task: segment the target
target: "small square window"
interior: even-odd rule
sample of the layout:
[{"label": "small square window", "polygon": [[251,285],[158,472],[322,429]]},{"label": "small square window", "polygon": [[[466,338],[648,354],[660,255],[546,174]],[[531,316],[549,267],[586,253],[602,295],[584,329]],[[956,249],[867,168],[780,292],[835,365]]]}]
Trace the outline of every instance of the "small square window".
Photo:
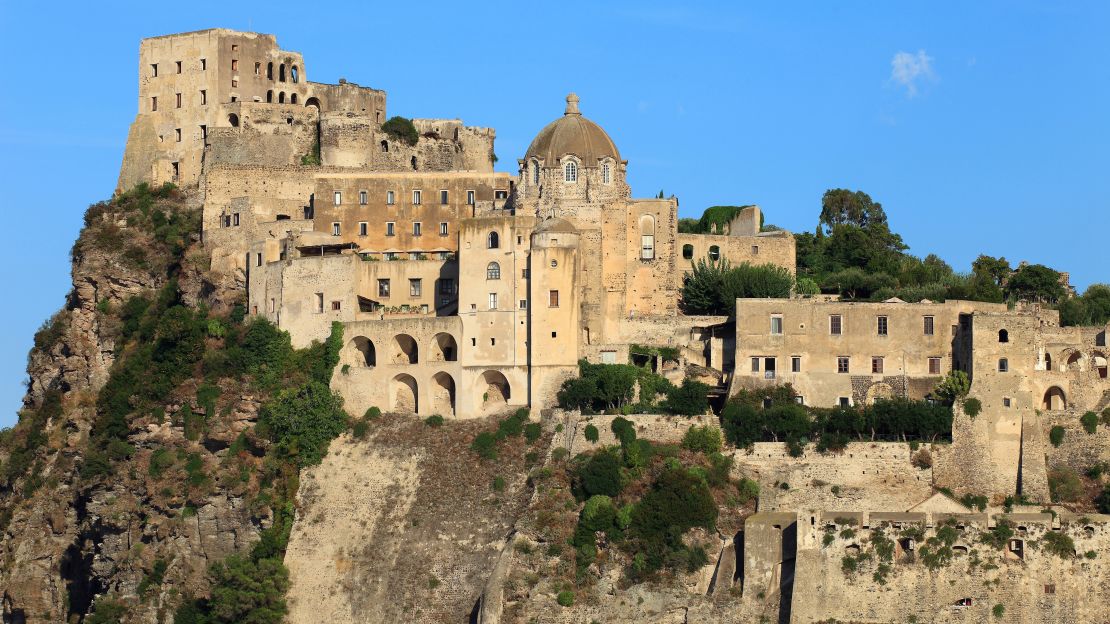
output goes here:
[{"label": "small square window", "polygon": [[998,372],[1008,372],[1008,360],[1005,358],[1003,358],[998,360]]},{"label": "small square window", "polygon": [[837,358],[837,373],[842,374],[846,374],[850,372],[850,358],[846,356],[841,356]]},{"label": "small square window", "polygon": [[557,333],[556,331],[552,331],[551,333],[551,337],[553,338],[557,338]]},{"label": "small square window", "polygon": [[839,406],[843,408],[847,408],[851,405],[849,397],[839,397],[838,402]]},{"label": "small square window", "polygon": [[527,301],[526,299],[522,299],[520,300],[519,301],[519,309],[523,310],[527,309]]},{"label": "small square window", "polygon": [[1008,397],[1004,397],[1003,400],[1003,405],[1006,409],[1011,407],[1011,399]]},{"label": "small square window", "polygon": [[334,311],[340,311],[341,307],[341,302],[337,300],[331,302],[331,310]]},{"label": "small square window", "polygon": [[773,315],[770,320],[771,324],[771,331],[770,329],[772,335],[779,335],[783,334],[783,317],[780,315]]},{"label": "small square window", "polygon": [[332,236],[340,236],[341,232],[341,226],[339,222],[332,222]]},{"label": "small square window", "polygon": [[413,279],[409,279],[410,287],[410,297],[418,297],[422,295],[422,279],[418,278]]},{"label": "small square window", "polygon": [[368,222],[359,222],[359,236],[367,236],[368,232]]},{"label": "small square window", "polygon": [[884,371],[884,358],[877,356],[872,358],[872,374],[882,374]]},{"label": "small square window", "polygon": [[928,360],[928,366],[929,374],[934,375],[939,375],[941,372],[941,358],[937,357],[929,357]]}]

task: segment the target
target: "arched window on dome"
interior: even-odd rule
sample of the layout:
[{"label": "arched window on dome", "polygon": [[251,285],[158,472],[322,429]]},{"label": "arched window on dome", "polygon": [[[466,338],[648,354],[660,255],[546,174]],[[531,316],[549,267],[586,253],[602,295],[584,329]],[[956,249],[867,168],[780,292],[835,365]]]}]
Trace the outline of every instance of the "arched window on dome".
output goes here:
[{"label": "arched window on dome", "polygon": [[497,232],[491,230],[487,237],[487,248],[492,249],[499,248],[499,236]]},{"label": "arched window on dome", "polygon": [[500,280],[500,265],[496,262],[490,262],[487,266],[487,280]]},{"label": "arched window on dome", "polygon": [[611,168],[610,163],[607,162],[602,164],[602,184],[611,184]]},{"label": "arched window on dome", "polygon": [[565,180],[567,182],[576,182],[578,174],[578,168],[576,162],[569,162],[564,166]]},{"label": "arched window on dome", "polygon": [[653,216],[644,214],[640,217],[639,223],[641,238],[641,259],[646,260],[651,260],[655,258],[654,233],[655,235],[655,220]]},{"label": "arched window on dome", "polygon": [[531,163],[533,184],[539,185],[540,180],[540,166],[538,160],[533,160]]}]

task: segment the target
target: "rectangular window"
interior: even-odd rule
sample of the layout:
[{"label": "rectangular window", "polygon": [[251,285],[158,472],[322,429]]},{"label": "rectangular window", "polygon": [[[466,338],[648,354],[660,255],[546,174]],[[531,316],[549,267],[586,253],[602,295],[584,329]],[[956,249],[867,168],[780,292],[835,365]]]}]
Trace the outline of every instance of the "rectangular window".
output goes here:
[{"label": "rectangular window", "polygon": [[439,227],[439,236],[448,236],[448,222],[440,222]]},{"label": "rectangular window", "polygon": [[232,59],[231,63],[231,67],[232,71],[237,71],[238,69],[238,60],[236,59]]},{"label": "rectangular window", "polygon": [[849,397],[839,397],[838,402],[840,407],[847,408],[851,405]]},{"label": "rectangular window", "polygon": [[157,77],[158,75],[158,64],[154,63],[156,64],[151,64],[151,76],[153,77]]},{"label": "rectangular window", "polygon": [[378,279],[378,296],[381,297],[388,298],[390,295],[390,279]]},{"label": "rectangular window", "polygon": [[395,222],[386,222],[386,236],[395,236]]},{"label": "rectangular window", "polygon": [[471,206],[475,205],[475,191],[471,190],[467,190],[467,205]]},{"label": "rectangular window", "polygon": [[776,379],[777,363],[776,358],[772,357],[764,358],[764,375],[765,379]]},{"label": "rectangular window", "polygon": [[175,136],[176,142],[181,142],[182,138],[182,133],[180,128],[176,128],[178,129],[175,129]]},{"label": "rectangular window", "polygon": [[524,310],[528,309],[527,308],[527,301],[526,299],[522,299],[520,300],[519,301],[519,309]]},{"label": "rectangular window", "polygon": [[493,310],[497,310],[497,293],[489,293],[489,304],[488,309]]},{"label": "rectangular window", "polygon": [[171,163],[172,175],[173,179],[176,180],[178,179],[180,172],[179,162],[176,161]]},{"label": "rectangular window", "polygon": [[202,58],[201,60],[200,58],[200,66],[202,71],[206,71],[206,59]]},{"label": "rectangular window", "polygon": [[359,222],[358,226],[358,230],[359,236],[367,236],[368,232],[368,222]]},{"label": "rectangular window", "polygon": [[783,332],[783,317],[780,315],[773,315],[770,320],[771,322],[771,331],[770,329],[772,335],[781,335]]},{"label": "rectangular window", "polygon": [[791,373],[801,373],[801,356],[792,356],[791,361]]},{"label": "rectangular window", "polygon": [[412,196],[412,205],[420,205],[422,198],[422,190],[414,190]]},{"label": "rectangular window", "polygon": [[1003,400],[1003,405],[1006,409],[1011,407],[1011,399],[1008,397],[1004,397]]},{"label": "rectangular window", "polygon": [[559,290],[549,290],[549,307],[555,308],[559,307]]},{"label": "rectangular window", "polygon": [[641,235],[641,259],[654,259],[654,235]]},{"label": "rectangular window", "polygon": [[317,313],[324,313],[324,297],[323,293],[315,293],[315,308]]},{"label": "rectangular window", "polygon": [[455,285],[455,280],[446,278],[440,280],[439,283],[440,284],[439,289],[441,294],[451,295],[456,294],[457,291]]},{"label": "rectangular window", "polygon": [[256,253],[256,266],[262,266],[263,258],[263,257],[262,253]]},{"label": "rectangular window", "polygon": [[845,356],[841,356],[837,358],[837,373],[842,374],[846,374],[850,372],[850,361],[849,357]]},{"label": "rectangular window", "polygon": [[830,325],[830,335],[842,335],[842,316],[838,314],[829,316]]},{"label": "rectangular window", "polygon": [[495,190],[495,200],[502,200],[507,199],[508,194],[508,190]]},{"label": "rectangular window", "polygon": [[256,62],[254,68],[254,72],[255,76],[260,75],[261,68],[261,64],[260,62]]},{"label": "rectangular window", "polygon": [[422,224],[419,222],[414,222],[412,225],[412,236],[422,236]]},{"label": "rectangular window", "polygon": [[334,194],[334,205],[339,206],[342,204],[342,193],[339,191],[334,191],[333,196]]},{"label": "rectangular window", "polygon": [[272,313],[276,312],[276,302],[275,298],[271,298],[270,301],[270,312]]},{"label": "rectangular window", "polygon": [[394,191],[387,191],[386,202],[387,205],[395,205],[395,195]]},{"label": "rectangular window", "polygon": [[156,96],[152,96],[151,99],[151,110],[152,112],[156,112],[158,110],[157,105],[158,107],[158,99]]},{"label": "rectangular window", "polygon": [[410,291],[410,297],[418,297],[422,295],[422,279],[418,278],[413,279],[409,279]]},{"label": "rectangular window", "polygon": [[332,222],[332,236],[340,236],[341,232],[341,227],[339,222]]},{"label": "rectangular window", "polygon": [[200,104],[202,105],[206,105],[207,103],[206,90],[200,90]]},{"label": "rectangular window", "polygon": [[937,375],[941,373],[941,358],[937,357],[929,357],[928,360],[928,366],[929,374],[933,375]]},{"label": "rectangular window", "polygon": [[176,73],[181,75],[182,71],[182,61],[177,61],[175,62],[176,66]]},{"label": "rectangular window", "polygon": [[524,268],[523,270],[522,268],[522,279],[529,279],[529,270],[528,268]]},{"label": "rectangular window", "polygon": [[874,356],[872,359],[872,374],[882,374],[884,371],[884,357]]},{"label": "rectangular window", "polygon": [[751,246],[751,251],[752,255],[758,255],[759,251],[759,246],[755,245]]},{"label": "rectangular window", "polygon": [[233,218],[232,220],[233,226],[239,226],[240,224],[240,213],[233,213]]},{"label": "rectangular window", "polygon": [[336,300],[331,302],[331,310],[334,311],[340,311],[341,309],[341,301]]},{"label": "rectangular window", "polygon": [[178,108],[182,108],[182,94],[180,93],[175,93],[175,107]]},{"label": "rectangular window", "polygon": [[760,370],[760,357],[751,357],[751,373],[758,373]]},{"label": "rectangular window", "polygon": [[877,316],[877,335],[884,336],[888,335],[888,316]]},{"label": "rectangular window", "polygon": [[368,201],[368,195],[366,191],[359,191],[359,205],[367,205]]},{"label": "rectangular window", "polygon": [[934,316],[923,316],[923,334],[929,336],[934,335]]},{"label": "rectangular window", "polygon": [[440,190],[440,204],[445,205],[449,203],[449,192],[446,190]]},{"label": "rectangular window", "polygon": [[230,215],[223,215],[222,220],[222,226],[226,228],[227,227],[231,227],[231,219]]}]

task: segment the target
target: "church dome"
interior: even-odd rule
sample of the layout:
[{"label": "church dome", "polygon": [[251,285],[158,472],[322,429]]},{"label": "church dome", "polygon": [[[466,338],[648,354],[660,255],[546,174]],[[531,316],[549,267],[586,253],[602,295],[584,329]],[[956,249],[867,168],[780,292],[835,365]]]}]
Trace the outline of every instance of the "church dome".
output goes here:
[{"label": "church dome", "polygon": [[536,227],[534,228],[534,232],[541,233],[541,232],[554,233],[570,233],[575,234],[579,231],[568,221],[561,218],[551,218],[543,221]]},{"label": "church dome", "polygon": [[542,160],[545,167],[557,167],[558,159],[567,154],[571,154],[579,158],[584,167],[595,167],[601,159],[608,157],[620,163],[620,155],[615,145],[606,132],[597,124],[581,115],[578,108],[579,97],[572,93],[565,98],[567,103],[564,116],[550,123],[539,132],[527,150],[525,158],[528,160],[534,157]]}]

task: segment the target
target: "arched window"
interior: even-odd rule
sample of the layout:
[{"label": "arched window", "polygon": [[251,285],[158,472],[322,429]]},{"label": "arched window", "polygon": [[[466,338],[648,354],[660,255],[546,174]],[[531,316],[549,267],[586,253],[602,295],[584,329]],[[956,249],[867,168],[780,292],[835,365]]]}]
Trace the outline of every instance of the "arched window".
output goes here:
[{"label": "arched window", "polygon": [[492,249],[499,248],[499,236],[497,232],[491,230],[487,237],[487,248]]},{"label": "arched window", "polygon": [[416,156],[412,156],[410,160],[410,162],[411,166],[414,171],[418,169],[417,159]]},{"label": "arched window", "polygon": [[299,83],[298,67],[294,65],[291,69],[291,78],[293,83]]},{"label": "arched window", "polygon": [[998,360],[998,372],[1008,372],[1008,358],[1002,358]]},{"label": "arched window", "polygon": [[239,118],[237,114],[233,113],[229,115],[228,120],[231,127],[239,127]]},{"label": "arched window", "polygon": [[532,174],[533,184],[539,184],[540,178],[540,168],[539,164],[537,160],[533,160],[531,164],[532,170]]},{"label": "arched window", "polygon": [[487,280],[500,280],[500,265],[496,262],[490,262],[487,266]]},{"label": "arched window", "polygon": [[285,93],[283,92],[279,92],[278,98],[278,102],[284,104],[285,102]]},{"label": "arched window", "polygon": [[385,139],[380,142],[381,150],[383,152],[389,152],[389,148],[388,143]]},{"label": "arched window", "polygon": [[272,80],[273,80],[273,64],[274,63],[270,62],[267,65],[267,79]]},{"label": "arched window", "polygon": [[298,97],[296,93],[294,93],[290,95],[290,103],[293,104],[297,104],[298,102]]},{"label": "arched window", "polygon": [[1050,354],[1046,353],[1045,356],[1045,370],[1047,371],[1051,371],[1052,369],[1052,359]]},{"label": "arched window", "polygon": [[564,168],[565,176],[565,182],[577,182],[578,169],[575,162],[567,162]]},{"label": "arched window", "polygon": [[1008,343],[1008,332],[1005,328],[998,331],[998,341],[1001,343]]},{"label": "arched window", "polygon": [[284,82],[286,81],[286,67],[284,63],[279,66],[279,81]]},{"label": "arched window", "polygon": [[642,215],[639,220],[639,224],[641,237],[641,259],[650,260],[655,258],[654,234],[655,232],[655,218],[651,215]]},{"label": "arched window", "polygon": [[708,257],[713,261],[719,260],[720,256],[719,248],[716,244],[710,247],[708,253]]},{"label": "arched window", "polygon": [[273,101],[273,92],[272,90],[268,90],[266,96],[266,102],[268,103],[272,103]]},{"label": "arched window", "polygon": [[692,244],[685,244],[682,248],[682,255],[683,259],[691,260],[693,257],[694,249]]},{"label": "arched window", "polygon": [[609,163],[604,163],[602,166],[602,182],[605,184],[611,184],[611,168]]}]

